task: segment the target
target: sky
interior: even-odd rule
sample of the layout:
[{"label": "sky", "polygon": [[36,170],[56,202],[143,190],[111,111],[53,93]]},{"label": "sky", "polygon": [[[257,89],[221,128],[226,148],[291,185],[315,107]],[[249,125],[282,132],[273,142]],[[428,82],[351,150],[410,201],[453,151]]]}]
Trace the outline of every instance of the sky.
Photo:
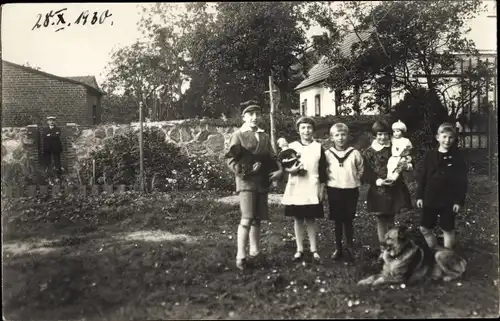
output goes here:
[{"label": "sky", "polygon": [[[133,43],[142,36],[137,27],[141,12],[138,3],[24,3],[2,5],[1,31],[2,59],[16,63],[39,67],[44,71],[64,77],[92,75],[96,76],[98,83],[102,84],[105,78],[105,68],[108,64],[113,50]],[[470,37],[475,41],[477,49],[486,50],[496,50],[496,18],[488,18],[486,13],[470,22],[471,30]],[[66,24],[65,28],[56,32],[62,25],[60,19],[55,14],[50,20],[48,26],[44,27],[45,14],[52,10],[54,12],[64,8],[63,17]],[[75,23],[81,13],[86,10],[90,12],[88,20],[85,25]],[[98,22],[92,25],[91,20],[94,12],[98,12],[97,17],[102,17],[102,25]],[[308,31],[309,36],[320,32],[318,28]],[[492,5],[494,1],[484,1]],[[39,14],[43,15],[38,23]],[[37,22],[40,27],[36,28]],[[106,18],[106,9],[108,14]]]}]

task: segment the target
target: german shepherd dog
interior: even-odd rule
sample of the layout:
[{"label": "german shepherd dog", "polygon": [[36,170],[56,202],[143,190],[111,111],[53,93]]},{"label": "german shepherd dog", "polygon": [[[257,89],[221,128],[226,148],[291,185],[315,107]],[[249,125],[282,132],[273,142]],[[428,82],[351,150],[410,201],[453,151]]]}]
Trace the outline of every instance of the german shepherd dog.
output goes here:
[{"label": "german shepherd dog", "polygon": [[[239,165],[239,174],[243,175],[244,178],[248,178],[249,176],[254,175],[265,172],[268,173],[278,170],[278,166],[275,160],[269,155],[264,156],[260,157],[252,153],[248,150],[244,148],[240,145],[233,145],[230,149],[225,155],[225,158],[234,158],[235,162]],[[258,173],[252,173],[253,165],[258,162],[262,163],[261,164]]]},{"label": "german shepherd dog", "polygon": [[448,282],[458,278],[465,272],[467,263],[463,258],[450,249],[438,246],[432,249],[418,246],[411,238],[405,227],[395,227],[388,231],[385,236],[386,248],[381,255],[384,262],[382,272],[359,281],[357,285],[377,285],[397,283],[417,283],[427,279],[438,280],[442,280]]}]

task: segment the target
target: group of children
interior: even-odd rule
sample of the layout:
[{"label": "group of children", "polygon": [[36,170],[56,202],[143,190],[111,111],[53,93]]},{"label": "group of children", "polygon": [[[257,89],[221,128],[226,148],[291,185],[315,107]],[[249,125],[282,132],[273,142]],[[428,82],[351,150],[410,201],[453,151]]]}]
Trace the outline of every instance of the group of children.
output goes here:
[{"label": "group of children", "polygon": [[[277,162],[272,172],[261,169],[261,162],[255,162],[252,169],[253,175],[241,175],[241,164],[233,157],[229,157],[226,162],[236,177],[236,189],[240,198],[241,219],[238,227],[236,265],[240,269],[244,269],[248,258],[255,258],[261,253],[259,247],[261,221],[269,219],[267,198],[270,182],[279,180],[285,170],[289,175],[282,201],[285,216],[294,218],[296,250],[293,260],[300,260],[304,257],[303,236],[307,231],[312,259],[316,261],[322,260],[318,252],[315,219],[324,217],[323,202],[327,195],[329,210],[329,219],[334,221],[336,249],[333,254],[333,260],[344,258],[348,261],[354,260],[353,245],[353,222],[356,212],[361,183],[370,184],[367,196],[367,210],[377,217],[377,232],[381,251],[383,251],[385,234],[394,223],[395,215],[403,209],[412,207],[410,193],[400,172],[412,170],[411,142],[402,135],[406,130],[404,123],[397,121],[391,128],[383,121],[376,121],[371,128],[375,139],[363,154],[349,145],[349,127],[342,123],[335,123],[330,130],[331,148],[326,149],[314,139],[315,123],[312,118],[302,117],[297,121],[296,126],[300,139],[287,145],[285,139],[280,139],[280,148],[292,152],[285,163],[282,157],[275,157],[268,135],[257,126],[262,112],[258,105],[249,105],[242,110],[243,125],[231,138],[230,147],[237,145],[257,155],[269,155]],[[453,125],[444,124],[439,127],[436,137],[440,147],[427,153],[417,179],[418,184],[416,205],[421,211],[420,231],[431,248],[438,242],[432,231],[438,221],[444,235],[444,246],[451,248],[455,243],[454,224],[456,213],[463,207],[467,186],[467,171],[464,159],[452,146],[456,135]],[[250,244],[248,256],[245,249],[249,239]],[[292,159],[291,155],[298,155],[299,159]]]}]

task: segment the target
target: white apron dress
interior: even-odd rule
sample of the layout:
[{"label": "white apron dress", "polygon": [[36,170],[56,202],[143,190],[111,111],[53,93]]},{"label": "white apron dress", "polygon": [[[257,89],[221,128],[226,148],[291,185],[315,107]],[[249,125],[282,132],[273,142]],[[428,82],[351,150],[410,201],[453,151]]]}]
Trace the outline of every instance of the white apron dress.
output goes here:
[{"label": "white apron dress", "polygon": [[315,141],[306,146],[297,141],[295,141],[288,146],[300,154],[300,160],[304,167],[305,171],[304,175],[290,175],[286,186],[282,201],[282,205],[315,205],[320,204],[318,195],[320,183],[319,182],[319,171],[318,171],[322,145]]}]

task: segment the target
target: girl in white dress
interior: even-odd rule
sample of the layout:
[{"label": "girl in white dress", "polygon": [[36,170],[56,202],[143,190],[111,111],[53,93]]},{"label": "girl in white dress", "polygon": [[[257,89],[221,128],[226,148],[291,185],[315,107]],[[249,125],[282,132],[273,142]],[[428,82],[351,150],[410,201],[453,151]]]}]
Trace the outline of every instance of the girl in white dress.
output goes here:
[{"label": "girl in white dress", "polygon": [[392,125],[393,135],[391,139],[391,156],[389,159],[387,166],[388,171],[387,180],[392,181],[397,180],[399,176],[403,169],[408,170],[412,170],[412,159],[410,155],[412,149],[412,145],[411,141],[407,138],[403,136],[403,133],[406,133],[407,129],[405,124],[399,120]]},{"label": "girl in white dress", "polygon": [[289,147],[295,150],[300,156],[301,162],[303,170],[298,164],[284,170],[290,173],[288,181],[285,190],[282,202],[285,206],[285,216],[294,217],[294,226],[297,250],[294,256],[294,260],[301,260],[303,257],[303,252],[304,230],[307,230],[312,256],[315,261],[319,261],[321,258],[317,252],[316,225],[315,219],[324,217],[323,201],[325,192],[325,185],[327,180],[326,161],[325,152],[321,144],[313,139],[313,134],[315,130],[315,123],[313,119],[308,117],[302,117],[296,123],[300,138],[300,140],[291,143]]}]

